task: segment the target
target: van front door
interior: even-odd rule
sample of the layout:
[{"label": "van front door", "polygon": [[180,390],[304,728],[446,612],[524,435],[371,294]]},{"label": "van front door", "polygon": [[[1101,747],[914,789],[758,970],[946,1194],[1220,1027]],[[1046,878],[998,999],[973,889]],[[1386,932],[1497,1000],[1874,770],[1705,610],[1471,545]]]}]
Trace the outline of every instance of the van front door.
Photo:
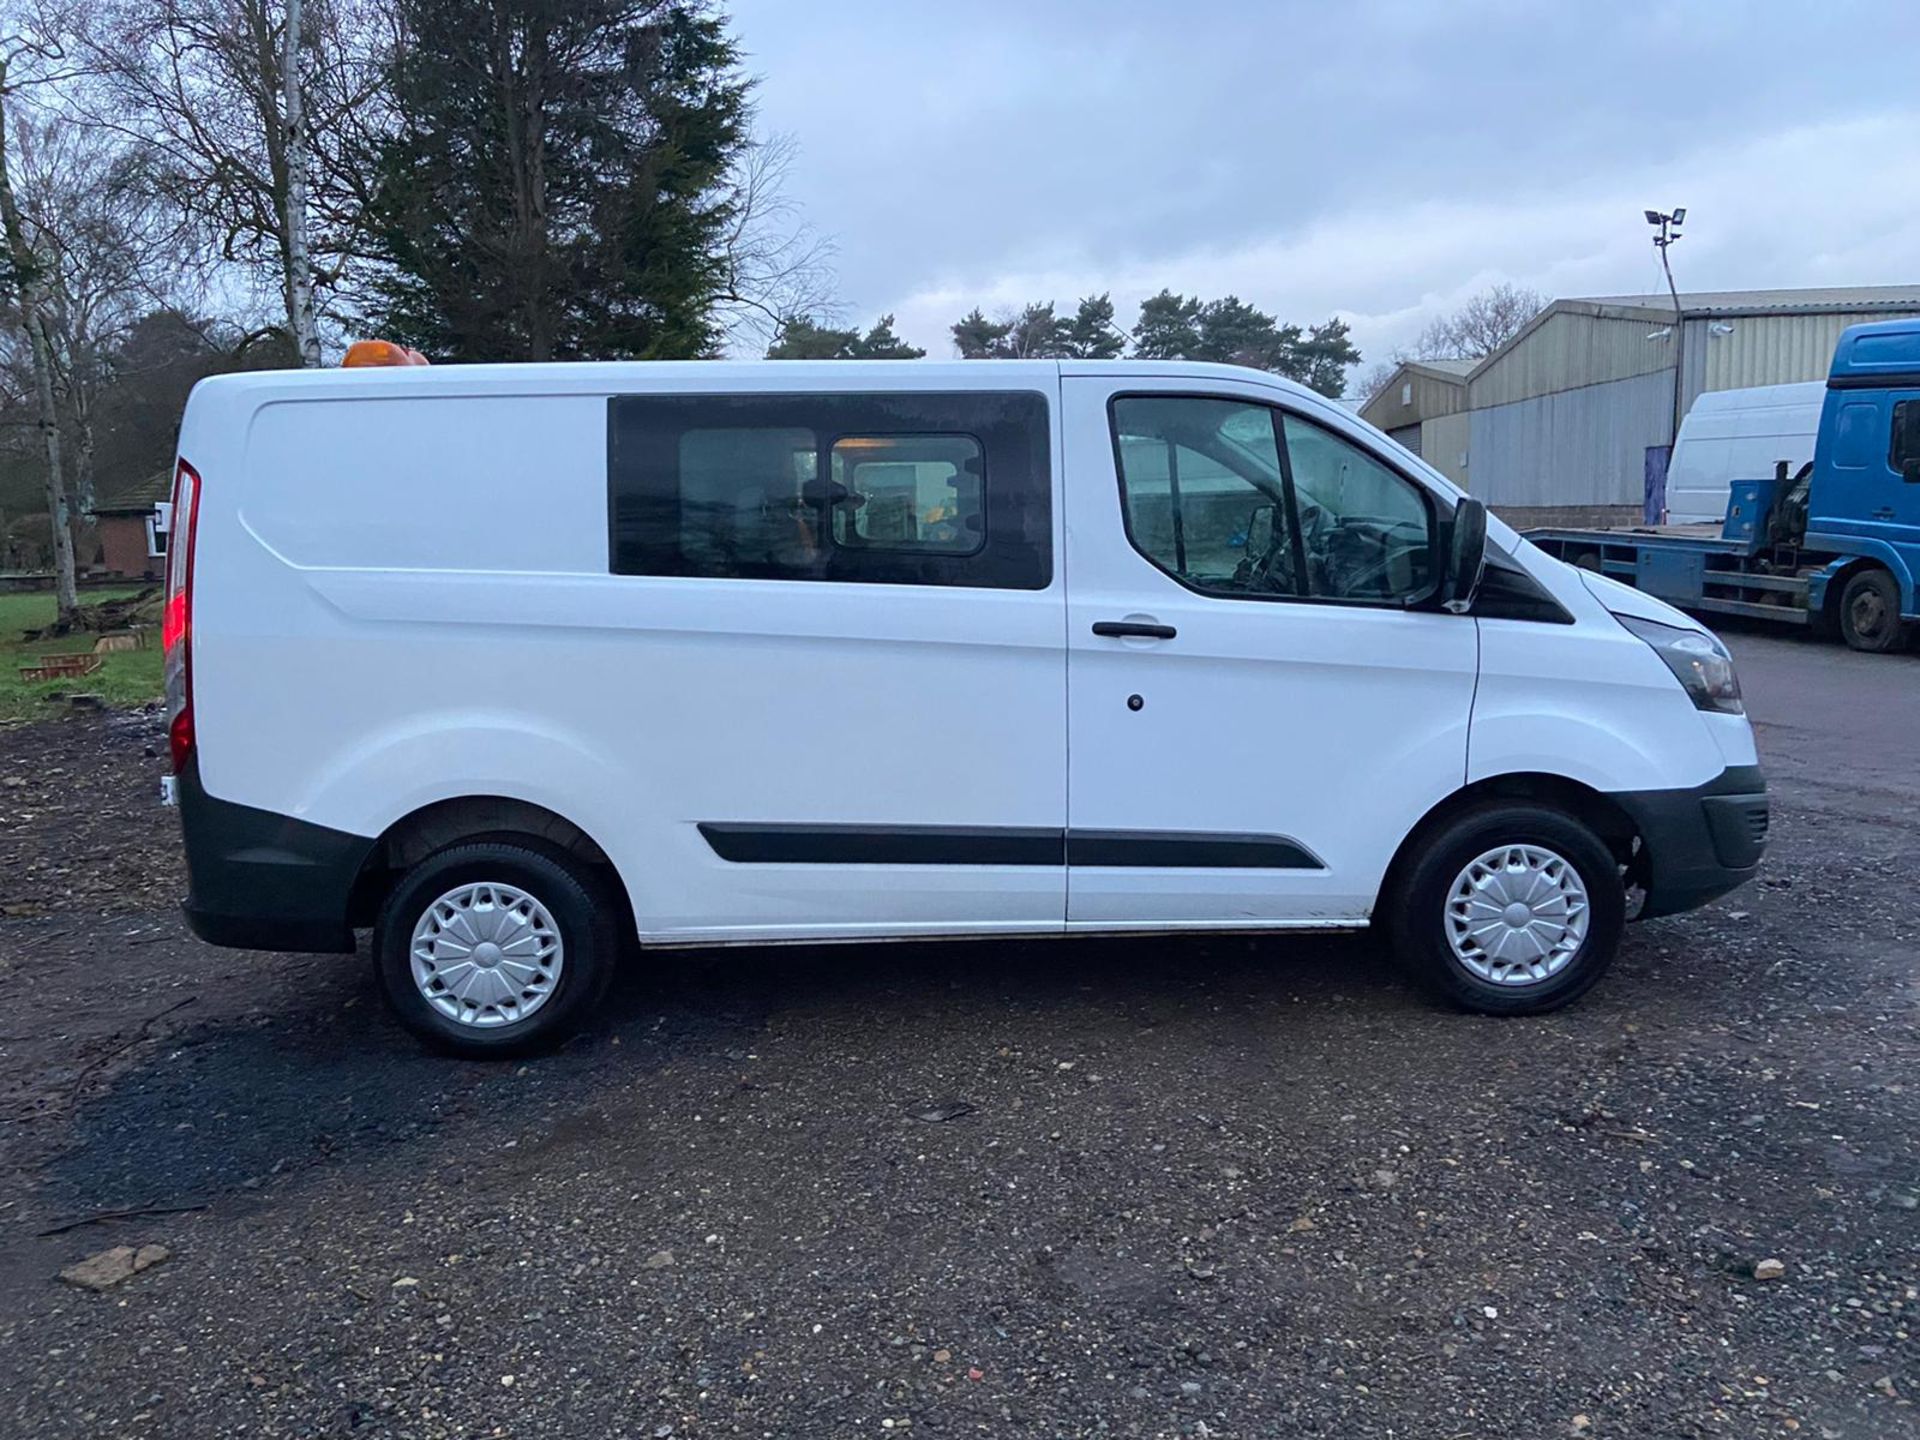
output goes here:
[{"label": "van front door", "polygon": [[1427,606],[1439,582],[1438,523],[1449,503],[1373,453],[1331,409],[1259,384],[1069,376],[1065,381],[1069,713],[1068,926],[1081,929],[1352,924],[1367,921],[1393,851],[1427,809],[1463,784],[1477,657],[1476,622]]}]

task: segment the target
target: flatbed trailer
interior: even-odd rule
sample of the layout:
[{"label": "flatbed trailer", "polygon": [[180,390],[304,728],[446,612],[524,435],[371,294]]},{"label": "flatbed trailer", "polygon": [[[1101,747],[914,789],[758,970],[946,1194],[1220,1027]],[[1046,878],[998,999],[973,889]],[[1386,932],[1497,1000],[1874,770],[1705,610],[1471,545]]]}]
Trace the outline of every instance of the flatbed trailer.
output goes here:
[{"label": "flatbed trailer", "polygon": [[1686,609],[1802,625],[1811,624],[1816,614],[1808,599],[1811,585],[1831,563],[1832,556],[1810,556],[1798,547],[1772,547],[1755,554],[1750,540],[1725,538],[1721,527],[1708,525],[1638,527],[1618,530],[1557,528],[1528,531],[1528,539],[1567,562],[1615,578]]},{"label": "flatbed trailer", "polygon": [[1723,523],[1603,529],[1545,528],[1528,532],[1529,539],[1560,559],[1634,586],[1684,609],[1817,628],[1860,650],[1880,652],[1902,649],[1920,632],[1920,319],[1850,326],[1839,339],[1830,370],[1812,461],[1790,478],[1784,461],[1772,477],[1734,480]]}]

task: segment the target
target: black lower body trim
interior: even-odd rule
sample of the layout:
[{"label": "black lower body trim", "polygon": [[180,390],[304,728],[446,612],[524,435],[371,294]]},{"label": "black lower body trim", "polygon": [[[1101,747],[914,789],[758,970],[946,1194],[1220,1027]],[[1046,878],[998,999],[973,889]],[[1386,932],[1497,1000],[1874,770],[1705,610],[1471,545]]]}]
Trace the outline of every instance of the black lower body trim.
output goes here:
[{"label": "black lower body trim", "polygon": [[1696,908],[1745,883],[1756,873],[1768,836],[1769,803],[1759,766],[1731,767],[1703,786],[1679,789],[1615,793],[1613,797],[1636,823],[1646,859],[1646,900],[1638,918],[1650,918]]},{"label": "black lower body trim", "polygon": [[363,865],[377,841],[208,795],[199,778],[197,760],[191,759],[177,781],[190,892],[182,908],[194,933],[211,943],[232,948],[348,953],[355,949],[348,904]]},{"label": "black lower body trim", "polygon": [[982,865],[1019,867],[1202,868],[1319,869],[1325,865],[1298,842],[1279,836],[1177,832],[1094,831],[1007,827],[949,827],[702,823],[698,829],[719,858],[735,863],[784,864]]},{"label": "black lower body trim", "polygon": [[1324,863],[1298,842],[1280,836],[1189,832],[1066,831],[1068,865],[1120,868],[1324,869]]},{"label": "black lower body trim", "polygon": [[216,946],[235,949],[321,953],[351,953],[355,948],[353,932],[340,921],[325,919],[298,920],[280,916],[233,915],[204,909],[190,900],[181,907],[190,928],[199,939]]},{"label": "black lower body trim", "polygon": [[736,863],[937,865],[1058,866],[1064,864],[1063,833],[1059,830],[1016,828],[881,827],[877,826],[702,823],[698,829],[719,858]]}]

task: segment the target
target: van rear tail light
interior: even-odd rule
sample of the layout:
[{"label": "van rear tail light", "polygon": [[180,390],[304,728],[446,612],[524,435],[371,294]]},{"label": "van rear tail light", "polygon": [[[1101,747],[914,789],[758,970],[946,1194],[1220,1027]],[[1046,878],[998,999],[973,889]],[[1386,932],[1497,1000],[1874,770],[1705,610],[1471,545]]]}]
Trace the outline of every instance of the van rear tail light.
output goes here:
[{"label": "van rear tail light", "polygon": [[194,746],[191,651],[193,575],[200,475],[183,459],[176,469],[162,628],[164,688],[167,706],[170,757],[175,775],[183,772]]}]

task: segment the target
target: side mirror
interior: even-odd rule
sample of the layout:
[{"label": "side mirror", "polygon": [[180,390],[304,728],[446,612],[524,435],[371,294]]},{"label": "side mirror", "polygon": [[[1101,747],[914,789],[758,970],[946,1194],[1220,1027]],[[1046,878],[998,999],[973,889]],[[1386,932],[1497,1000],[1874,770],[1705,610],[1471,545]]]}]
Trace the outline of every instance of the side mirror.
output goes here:
[{"label": "side mirror", "polygon": [[1480,584],[1485,565],[1487,512],[1484,503],[1470,497],[1460,499],[1452,517],[1442,592],[1444,609],[1452,613],[1464,613],[1471,609]]}]

